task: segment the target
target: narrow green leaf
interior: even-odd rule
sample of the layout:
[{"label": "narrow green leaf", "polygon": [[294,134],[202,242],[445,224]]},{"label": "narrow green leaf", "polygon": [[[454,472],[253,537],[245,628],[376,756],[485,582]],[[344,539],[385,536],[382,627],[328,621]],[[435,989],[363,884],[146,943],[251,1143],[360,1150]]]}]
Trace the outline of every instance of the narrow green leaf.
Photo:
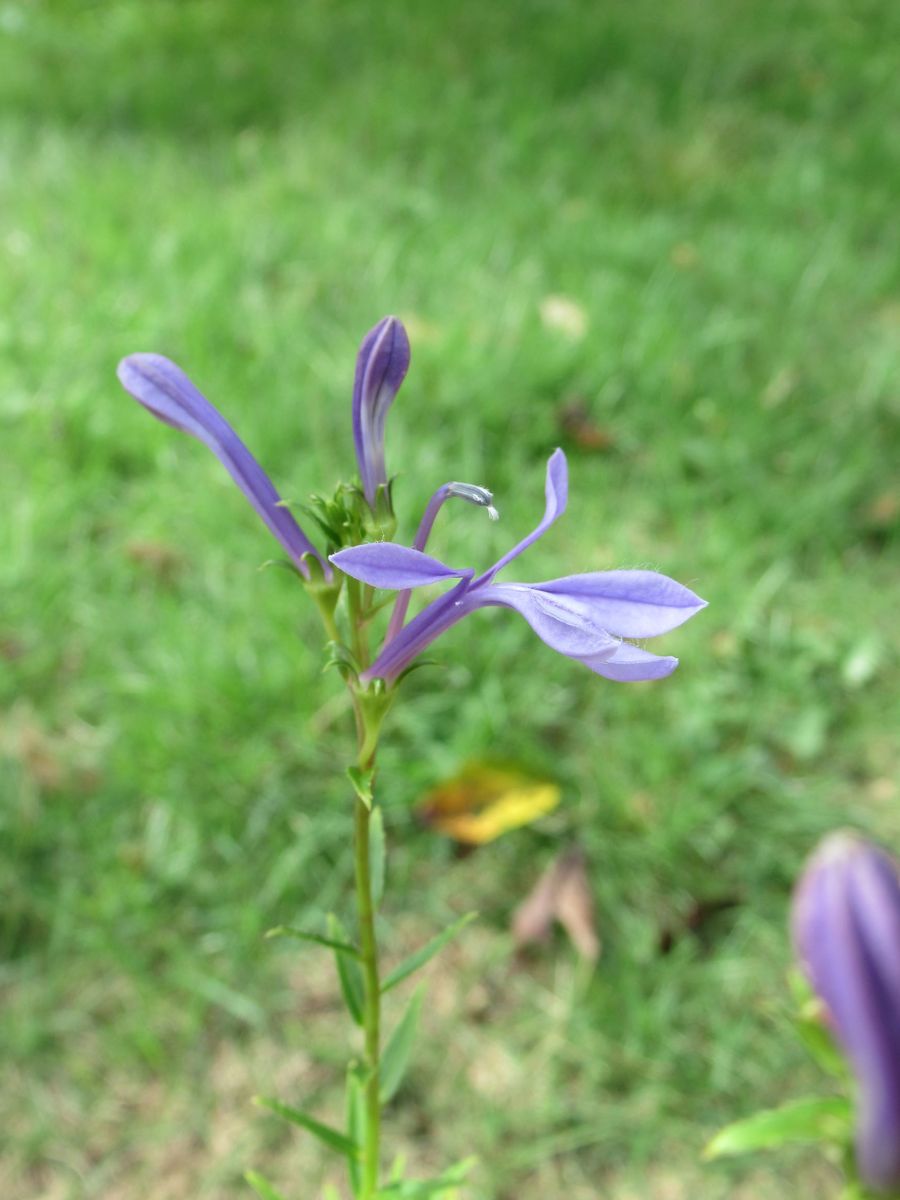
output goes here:
[{"label": "narrow green leaf", "polygon": [[284,1119],[306,1130],[332,1149],[348,1157],[358,1157],[361,1152],[359,1145],[345,1135],[329,1126],[323,1124],[302,1111],[286,1105],[275,1099],[264,1097],[255,1097],[255,1104],[270,1110]]},{"label": "narrow green leaf", "polygon": [[450,1168],[435,1179],[419,1181],[401,1181],[390,1184],[378,1191],[375,1200],[427,1200],[454,1190],[461,1185],[477,1161],[475,1158],[469,1158]]},{"label": "narrow green leaf", "polygon": [[350,943],[312,933],[289,926],[278,926],[267,931],[265,935],[267,939],[279,937],[288,937],[305,942],[317,944],[350,955],[356,959],[360,957],[358,950]]},{"label": "narrow green leaf", "polygon": [[283,1200],[282,1195],[261,1175],[257,1172],[248,1169],[244,1176],[245,1180],[255,1190],[262,1200]]},{"label": "narrow green leaf", "polygon": [[826,1072],[843,1084],[849,1084],[851,1075],[847,1061],[839,1049],[829,1029],[824,1006],[812,989],[807,979],[797,967],[788,973],[788,982],[796,1005],[795,1026],[800,1039],[815,1062]]},{"label": "narrow green leaf", "polygon": [[[356,1064],[351,1064],[347,1074],[345,1103],[346,1107],[346,1122],[349,1139],[356,1144],[362,1145],[364,1141],[365,1110],[364,1086]],[[348,1169],[351,1188],[354,1198],[361,1195],[363,1184],[361,1163],[359,1159],[348,1158]]]},{"label": "narrow green leaf", "polygon": [[849,1101],[843,1098],[830,1097],[801,1099],[776,1109],[762,1111],[722,1129],[709,1143],[704,1151],[704,1158],[711,1159],[776,1147],[795,1142],[841,1142],[850,1135],[852,1115]]},{"label": "narrow green leaf", "polygon": [[366,807],[371,810],[373,799],[373,792],[374,770],[368,770],[355,766],[350,766],[346,772],[358,797]]},{"label": "narrow green leaf", "polygon": [[388,1103],[399,1087],[407,1068],[418,1024],[424,992],[424,988],[420,986],[414,993],[403,1015],[394,1030],[387,1044],[380,1063],[380,1096],[382,1105]]},{"label": "narrow green leaf", "polygon": [[385,978],[381,988],[382,992],[387,992],[423,966],[446,946],[457,934],[477,916],[477,912],[470,912],[462,917],[403,961]]},{"label": "narrow green leaf", "polygon": [[379,907],[383,894],[384,889],[386,854],[386,845],[382,809],[377,807],[372,810],[370,821],[370,866],[371,888],[375,909]]},{"label": "narrow green leaf", "polygon": [[[357,952],[354,950],[352,955],[345,950],[335,949],[335,960],[342,994],[347,1008],[354,1021],[362,1027],[363,1021],[364,999],[364,981],[359,965]],[[346,932],[335,914],[329,914],[328,921],[329,936],[333,941],[348,944]]]},{"label": "narrow green leaf", "polygon": [[265,1011],[256,1001],[232,988],[213,976],[187,968],[178,981],[190,991],[222,1009],[235,1019],[254,1027],[261,1026],[265,1020]]}]

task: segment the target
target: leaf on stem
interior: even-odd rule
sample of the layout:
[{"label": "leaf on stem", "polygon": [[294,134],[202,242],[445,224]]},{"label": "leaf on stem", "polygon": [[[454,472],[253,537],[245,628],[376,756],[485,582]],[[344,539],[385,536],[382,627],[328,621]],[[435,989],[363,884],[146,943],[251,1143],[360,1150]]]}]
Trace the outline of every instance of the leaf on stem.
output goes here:
[{"label": "leaf on stem", "polygon": [[303,1128],[332,1149],[345,1156],[357,1158],[361,1155],[361,1149],[357,1143],[337,1130],[316,1120],[304,1112],[284,1104],[276,1099],[265,1097],[255,1097],[254,1102],[261,1107],[266,1108],[291,1123]]},{"label": "leaf on stem", "polygon": [[[339,981],[345,1004],[354,1021],[359,1025],[363,1026],[364,994],[364,982],[358,959],[358,954],[355,950],[351,953],[342,949],[334,949],[335,958]],[[334,914],[329,914],[328,919],[329,935],[332,941],[349,944],[346,933],[343,926]]]},{"label": "leaf on stem", "polygon": [[597,930],[593,899],[584,852],[578,846],[573,846],[553,860],[513,916],[512,929],[514,938],[519,948],[546,941],[556,920],[564,928],[580,956],[593,963],[599,959],[601,946]]},{"label": "leaf on stem", "polygon": [[278,926],[267,931],[265,935],[266,940],[278,937],[288,937],[305,942],[312,943],[351,955],[357,959],[361,958],[359,952],[352,944],[309,932],[290,926]]},{"label": "leaf on stem", "polygon": [[283,1200],[282,1195],[261,1175],[257,1172],[249,1169],[244,1176],[246,1181],[257,1193],[261,1200]]},{"label": "leaf on stem", "polygon": [[370,877],[373,906],[377,911],[383,895],[385,876],[386,854],[386,844],[382,808],[376,807],[371,811],[370,826]]},{"label": "leaf on stem", "polygon": [[424,994],[424,987],[419,987],[414,993],[402,1017],[395,1028],[387,1044],[380,1063],[380,1098],[383,1105],[388,1103],[396,1093],[404,1077],[409,1061],[416,1032]]},{"label": "leaf on stem", "polygon": [[453,1166],[434,1179],[418,1181],[401,1181],[389,1184],[377,1192],[374,1200],[428,1200],[451,1192],[462,1184],[476,1163],[476,1158],[469,1158]]},{"label": "leaf on stem", "polygon": [[800,1142],[842,1142],[850,1136],[852,1116],[849,1100],[837,1097],[816,1097],[798,1100],[775,1109],[762,1111],[725,1127],[709,1142],[704,1151],[705,1159],[713,1159]]},{"label": "leaf on stem", "polygon": [[387,992],[423,966],[446,946],[463,928],[476,918],[477,913],[473,911],[464,915],[450,926],[404,960],[386,977],[381,986],[382,993]]},{"label": "leaf on stem", "polygon": [[[359,1068],[356,1064],[351,1064],[347,1074],[345,1104],[347,1129],[350,1140],[358,1145],[363,1145],[365,1137],[365,1084]],[[356,1158],[348,1158],[348,1169],[351,1188],[354,1197],[358,1197],[362,1192],[363,1182],[361,1161]]]},{"label": "leaf on stem", "polygon": [[356,766],[352,766],[347,769],[347,774],[358,797],[367,809],[371,810],[373,799],[373,782],[375,773],[373,769],[366,769]]}]

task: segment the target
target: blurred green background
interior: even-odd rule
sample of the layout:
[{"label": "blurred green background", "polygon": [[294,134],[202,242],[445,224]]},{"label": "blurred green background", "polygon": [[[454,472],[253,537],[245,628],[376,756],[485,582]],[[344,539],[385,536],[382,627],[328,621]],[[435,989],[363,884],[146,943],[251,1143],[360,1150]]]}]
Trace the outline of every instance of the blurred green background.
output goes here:
[{"label": "blurred green background", "polygon": [[[380,778],[392,852],[382,934],[390,960],[473,906],[482,918],[432,969],[425,1038],[386,1129],[418,1173],[473,1151],[482,1157],[469,1194],[476,1200],[750,1198],[835,1194],[831,1176],[803,1154],[704,1168],[704,1140],[724,1121],[820,1085],[788,1029],[786,907],[798,866],[821,832],[846,822],[897,845],[900,270],[897,6],[888,0],[742,0],[726,6],[641,0],[461,0],[450,6],[318,0],[107,0],[97,3],[0,2],[0,893],[0,1192],[10,1200],[239,1198],[246,1166],[262,1167],[290,1197],[314,1197],[335,1170],[306,1138],[250,1107],[259,1090],[337,1117],[345,1035],[330,963],[315,952],[262,941],[266,928],[348,910],[350,721],[335,672],[322,676],[318,624],[289,573],[257,569],[277,548],[207,451],[151,421],[115,383],[120,356],[148,348],[173,356],[232,419],[288,498],[328,489],[353,471],[349,405],[355,349],[363,332],[387,311],[407,321],[414,365],[389,420],[389,462],[405,539],[435,485],[456,478],[490,485],[503,515],[497,528],[463,505],[443,514],[432,548],[449,561],[488,563],[541,513],[543,465],[557,443],[570,453],[569,514],[521,563],[520,579],[616,566],[653,566],[696,588],[711,608],[654,648],[682,656],[680,671],[659,685],[607,684],[547,650],[512,613],[480,613],[439,644],[445,670],[416,673],[389,723]],[[464,857],[415,820],[414,801],[468,760],[507,758],[562,785],[565,799],[553,816]],[[573,839],[588,853],[605,952],[592,977],[563,938],[522,962],[512,954],[509,917],[547,862]]]}]

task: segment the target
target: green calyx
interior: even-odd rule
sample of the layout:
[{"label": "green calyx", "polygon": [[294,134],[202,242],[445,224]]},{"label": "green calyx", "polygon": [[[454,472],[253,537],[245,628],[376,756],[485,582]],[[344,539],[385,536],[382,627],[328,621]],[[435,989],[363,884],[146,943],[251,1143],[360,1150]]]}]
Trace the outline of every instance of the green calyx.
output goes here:
[{"label": "green calyx", "polygon": [[395,690],[387,687],[383,680],[377,679],[365,688],[361,688],[356,691],[356,699],[363,728],[363,736],[359,754],[359,763],[363,765],[368,763],[375,751],[382,723],[394,700]]}]

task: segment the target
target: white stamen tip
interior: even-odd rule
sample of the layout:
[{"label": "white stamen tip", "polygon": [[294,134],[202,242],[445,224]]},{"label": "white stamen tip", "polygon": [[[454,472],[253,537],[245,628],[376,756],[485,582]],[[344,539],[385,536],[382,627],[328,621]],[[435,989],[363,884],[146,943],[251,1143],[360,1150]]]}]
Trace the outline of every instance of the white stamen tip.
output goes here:
[{"label": "white stamen tip", "polygon": [[486,508],[490,519],[496,521],[499,517],[499,513],[493,505],[493,494],[488,490],[478,485],[460,482],[450,482],[447,486],[447,495],[458,497],[478,506]]}]

